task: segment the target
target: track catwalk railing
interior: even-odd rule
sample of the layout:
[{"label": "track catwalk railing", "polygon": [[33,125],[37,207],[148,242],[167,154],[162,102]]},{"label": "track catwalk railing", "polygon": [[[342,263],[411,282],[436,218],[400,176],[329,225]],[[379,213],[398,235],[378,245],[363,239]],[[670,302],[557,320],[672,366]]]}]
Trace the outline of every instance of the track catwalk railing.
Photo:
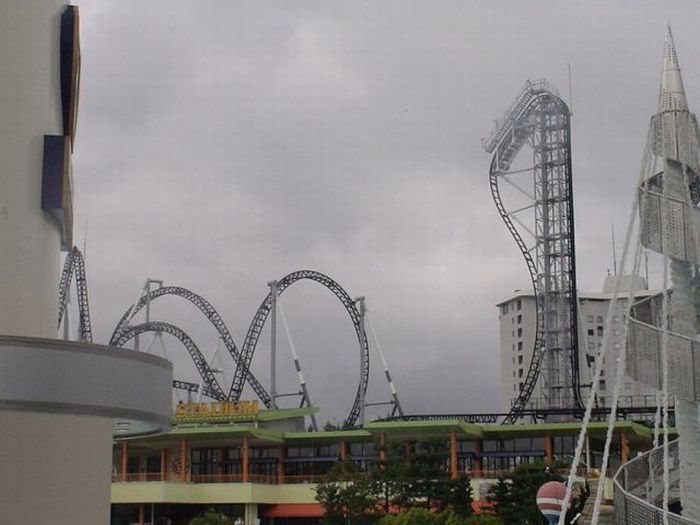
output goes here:
[{"label": "track catwalk railing", "polygon": [[[663,498],[663,446],[660,446],[637,457],[621,466],[614,477],[614,503],[616,523],[628,525],[662,525],[664,512],[661,505]],[[680,472],[680,458],[677,440],[668,444],[670,490],[669,497],[669,502],[673,503],[679,500]],[[700,522],[686,518],[671,512],[667,512],[668,525],[700,525]]]}]

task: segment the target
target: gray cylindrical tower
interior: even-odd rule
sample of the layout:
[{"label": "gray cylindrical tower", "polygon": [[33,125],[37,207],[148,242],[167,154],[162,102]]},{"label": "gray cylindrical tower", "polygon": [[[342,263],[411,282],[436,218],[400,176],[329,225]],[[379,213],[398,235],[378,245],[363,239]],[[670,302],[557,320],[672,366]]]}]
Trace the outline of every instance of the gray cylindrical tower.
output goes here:
[{"label": "gray cylindrical tower", "polygon": [[0,476],[0,523],[65,524],[109,523],[111,451],[115,418],[125,418],[120,428],[132,428],[135,432],[160,430],[169,423],[171,367],[166,360],[118,349],[57,341],[57,294],[61,248],[69,249],[72,242],[72,188],[70,158],[74,136],[80,66],[77,8],[65,6],[61,0],[4,0],[0,9],[0,206],[0,459],[4,475]]}]

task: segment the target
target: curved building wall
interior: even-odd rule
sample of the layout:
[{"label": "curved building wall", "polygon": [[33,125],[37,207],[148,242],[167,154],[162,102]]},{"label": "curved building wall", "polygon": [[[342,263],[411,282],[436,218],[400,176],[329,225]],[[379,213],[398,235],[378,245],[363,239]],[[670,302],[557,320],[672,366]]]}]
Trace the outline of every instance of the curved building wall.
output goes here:
[{"label": "curved building wall", "polygon": [[60,257],[60,236],[56,223],[41,209],[41,195],[44,134],[63,135],[61,112],[59,78],[59,47],[60,15],[67,2],[58,0],[4,0],[0,9],[0,70],[3,76],[0,85],[0,262],[0,334],[48,337],[56,337],[56,310]]}]

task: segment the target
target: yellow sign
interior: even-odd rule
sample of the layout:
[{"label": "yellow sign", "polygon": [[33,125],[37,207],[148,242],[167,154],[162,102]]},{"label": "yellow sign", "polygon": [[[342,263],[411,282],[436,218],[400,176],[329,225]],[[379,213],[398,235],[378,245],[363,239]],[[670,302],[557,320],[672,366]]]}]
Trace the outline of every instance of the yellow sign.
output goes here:
[{"label": "yellow sign", "polygon": [[231,401],[204,403],[178,403],[175,413],[176,416],[190,416],[207,417],[230,416],[234,417],[247,416],[256,416],[260,411],[258,401]]}]

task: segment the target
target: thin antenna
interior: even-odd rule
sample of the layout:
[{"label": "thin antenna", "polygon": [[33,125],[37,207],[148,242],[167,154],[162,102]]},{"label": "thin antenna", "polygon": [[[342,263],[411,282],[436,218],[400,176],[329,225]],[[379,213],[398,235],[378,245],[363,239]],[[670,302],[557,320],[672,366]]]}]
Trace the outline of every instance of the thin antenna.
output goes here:
[{"label": "thin antenna", "polygon": [[615,238],[614,223],[611,223],[612,242],[613,262],[613,275],[617,277],[617,268],[616,247]]},{"label": "thin antenna", "polygon": [[572,87],[572,81],[571,64],[568,64],[568,76],[569,98],[569,107],[570,115],[573,115],[573,108]]},{"label": "thin antenna", "polygon": [[85,223],[84,231],[83,248],[82,254],[83,256],[83,263],[85,264],[87,257],[87,242],[88,222],[86,218]]}]

